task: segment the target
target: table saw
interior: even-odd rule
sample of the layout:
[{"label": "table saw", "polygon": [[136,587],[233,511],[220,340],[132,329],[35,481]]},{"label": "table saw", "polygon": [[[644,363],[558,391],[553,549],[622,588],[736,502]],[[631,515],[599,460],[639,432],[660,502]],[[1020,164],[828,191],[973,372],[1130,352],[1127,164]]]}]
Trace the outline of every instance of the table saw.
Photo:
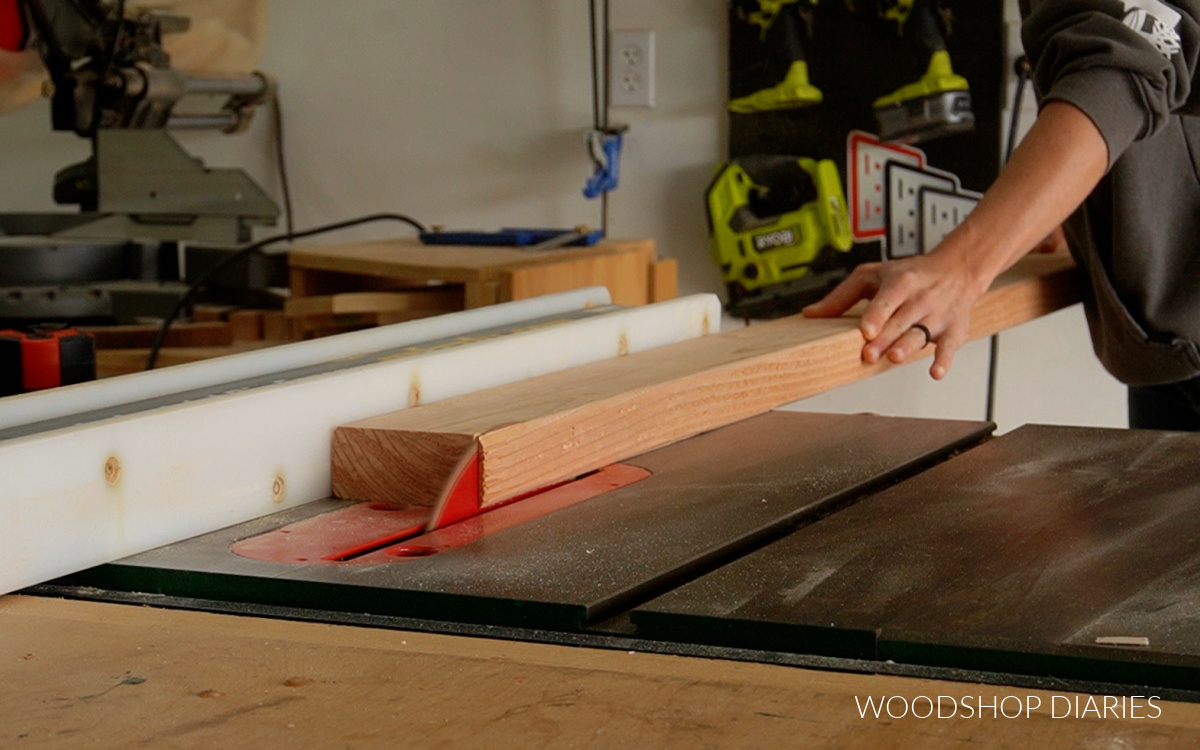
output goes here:
[{"label": "table saw", "polygon": [[[40,587],[47,594],[422,630],[962,679],[1035,687],[1159,695],[1194,700],[1200,696],[1200,549],[1198,437],[1184,434],[1028,426],[994,439],[990,423],[773,412],[628,460],[601,478],[613,487],[578,501],[566,485],[491,513],[500,514],[539,504],[514,522],[469,520],[423,537],[390,542],[389,508],[348,508],[338,500],[316,502],[110,563]],[[381,517],[369,522],[345,518],[352,509]]]},{"label": "table saw", "polygon": [[[739,373],[752,366],[768,372],[753,388],[783,397],[876,371],[856,362],[860,345],[854,320],[767,323],[726,339],[712,335],[715,300],[689,298],[625,311],[590,291],[487,308],[232,359],[155,373],[61,392],[55,400],[19,397],[0,417],[0,471],[16,480],[0,508],[9,520],[3,585],[43,596],[523,642],[681,655],[854,673],[990,683],[997,690],[1070,690],[1193,701],[1200,697],[1200,575],[1197,436],[1029,425],[996,438],[992,423],[768,411],[637,452],[437,530],[425,529],[431,508],[329,499],[330,429],[398,407],[410,411],[599,367],[642,367],[663,352],[698,352],[697,342],[728,341]],[[1009,288],[991,291],[975,314],[981,336],[1072,302],[1071,295],[1044,294],[1062,269],[1056,266]],[[765,357],[746,343],[809,322],[825,327]],[[729,389],[714,389],[708,399],[730,399]],[[59,463],[30,461],[38,455],[55,455]]]}]

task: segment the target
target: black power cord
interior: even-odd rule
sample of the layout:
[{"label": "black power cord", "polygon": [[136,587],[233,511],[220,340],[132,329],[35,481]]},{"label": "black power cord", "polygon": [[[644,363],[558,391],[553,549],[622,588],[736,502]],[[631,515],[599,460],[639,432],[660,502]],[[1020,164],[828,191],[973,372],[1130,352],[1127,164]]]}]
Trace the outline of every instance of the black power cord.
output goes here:
[{"label": "black power cord", "polygon": [[297,232],[288,232],[263,239],[245,246],[207,269],[193,282],[168,316],[164,319],[152,345],[145,370],[150,370],[154,367],[171,325],[192,302],[196,295],[206,282],[220,271],[256,252],[261,252],[264,248],[277,243],[301,239],[366,224],[387,221],[397,221],[407,224],[420,232],[426,232],[426,226],[406,215],[394,213],[379,213],[319,226]]},{"label": "black power cord", "polygon": [[[1016,61],[1015,68],[1017,84],[1013,102],[1003,163],[1008,163],[1015,148],[1024,92],[1031,75],[1031,68],[1028,58],[1023,55]],[[990,339],[989,363],[985,419],[990,422],[994,422],[999,350],[999,334],[993,334]]]},{"label": "black power cord", "polygon": [[[589,0],[589,26],[590,36],[593,131],[607,132],[609,128],[609,119],[608,104],[611,84],[609,39],[611,20],[609,0],[602,0],[602,23],[598,24],[596,0]],[[601,204],[601,231],[607,237],[608,211],[608,190],[600,194]],[[599,168],[600,164],[597,156],[592,155],[592,159]]]},{"label": "black power cord", "polygon": [[277,167],[284,206],[286,231],[290,234],[295,231],[293,207],[290,185],[285,157],[283,113],[279,94],[277,90],[272,94],[272,124]]},{"label": "black power cord", "polygon": [[599,130],[601,126],[601,109],[603,105],[600,98],[599,68],[600,44],[597,35],[596,0],[589,0],[589,21],[592,93],[592,122],[594,130]]},{"label": "black power cord", "polygon": [[107,53],[107,60],[103,68],[99,84],[103,86],[111,72],[122,44],[126,26],[126,0],[117,0],[115,13],[117,21],[117,29]]},{"label": "black power cord", "polygon": [[[602,32],[604,44],[603,49],[603,87],[601,105],[601,120],[604,131],[608,131],[610,127],[608,106],[610,101],[611,81],[611,52],[610,47],[611,23],[610,0],[603,0],[603,28]],[[608,237],[609,191],[604,191],[601,196],[601,228],[604,236]]]},{"label": "black power cord", "polygon": [[1025,90],[1031,75],[1031,64],[1026,56],[1022,55],[1017,60],[1014,66],[1014,70],[1017,76],[1017,84],[1014,96],[1013,106],[1010,118],[1009,129],[1004,160],[1005,165],[1010,160],[1015,147],[1018,127],[1020,120],[1020,114]]}]

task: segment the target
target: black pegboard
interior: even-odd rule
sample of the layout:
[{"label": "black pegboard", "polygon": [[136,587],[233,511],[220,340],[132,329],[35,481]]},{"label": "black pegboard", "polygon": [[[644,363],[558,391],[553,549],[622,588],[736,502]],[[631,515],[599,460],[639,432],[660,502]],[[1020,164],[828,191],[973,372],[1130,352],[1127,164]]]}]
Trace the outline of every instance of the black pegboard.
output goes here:
[{"label": "black pegboard", "polygon": [[[844,171],[846,137],[851,130],[878,131],[871,105],[875,99],[919,78],[924,66],[898,33],[896,23],[877,17],[874,0],[857,0],[858,11],[852,13],[846,0],[823,0],[815,7],[802,2],[812,35],[803,40],[812,83],[823,91],[824,101],[815,107],[747,115],[730,113],[730,158],[765,152],[834,159]],[[977,126],[973,132],[922,143],[917,146],[928,154],[930,165],[957,174],[964,188],[983,192],[999,174],[1002,132],[1001,121],[1005,65],[1005,31],[1002,0],[943,0],[941,7],[950,13],[950,34],[947,43],[956,72],[969,80]],[[745,8],[758,9],[755,1],[736,0],[730,6],[730,98],[736,98],[770,86],[782,79],[786,69],[777,34],[761,42],[759,27],[744,21]]]}]

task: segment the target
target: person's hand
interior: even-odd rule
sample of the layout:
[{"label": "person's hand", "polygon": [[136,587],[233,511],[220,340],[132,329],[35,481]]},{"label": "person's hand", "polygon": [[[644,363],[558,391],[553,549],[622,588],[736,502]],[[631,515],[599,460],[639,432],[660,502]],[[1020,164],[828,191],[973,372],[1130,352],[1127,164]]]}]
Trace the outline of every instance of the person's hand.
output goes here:
[{"label": "person's hand", "polygon": [[986,290],[987,284],[978,282],[968,268],[951,253],[935,253],[927,255],[881,263],[862,264],[822,300],[805,308],[802,313],[808,317],[832,317],[841,315],[863,299],[870,300],[861,318],[860,328],[866,342],[862,351],[862,360],[870,365],[885,357],[899,365],[931,343],[937,345],[930,373],[934,379],[942,379],[949,371],[955,353],[967,339],[970,310]]},{"label": "person's hand", "polygon": [[1061,245],[1056,228],[1077,209],[1106,173],[1109,161],[1108,143],[1090,117],[1074,105],[1054,100],[1043,107],[1035,123],[997,179],[967,218],[928,254],[901,260],[860,266],[821,301],[804,309],[804,315],[815,317],[839,316],[864,298],[870,300],[859,324],[865,341],[861,359],[872,364],[884,357],[899,364],[931,344],[937,345],[930,373],[936,380],[946,376],[957,350],[967,339],[971,309],[993,280],[1050,234],[1049,245]]}]

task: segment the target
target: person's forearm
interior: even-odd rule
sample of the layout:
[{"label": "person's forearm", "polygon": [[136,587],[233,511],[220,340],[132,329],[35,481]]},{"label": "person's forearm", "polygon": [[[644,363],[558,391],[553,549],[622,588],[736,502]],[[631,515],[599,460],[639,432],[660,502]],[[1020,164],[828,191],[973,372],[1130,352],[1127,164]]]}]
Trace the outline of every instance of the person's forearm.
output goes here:
[{"label": "person's forearm", "polygon": [[1080,205],[1104,175],[1108,161],[1107,145],[1099,131],[1087,115],[1073,105],[1062,102],[1052,102],[1046,105],[998,179],[969,216],[934,252],[956,255],[956,261],[982,291],[1000,274],[1052,232]]},{"label": "person's forearm", "polygon": [[870,299],[859,321],[865,342],[861,357],[869,365],[885,356],[898,364],[930,344],[937,344],[930,372],[936,380],[946,376],[957,349],[968,339],[970,310],[996,277],[1051,233],[1080,205],[1104,175],[1108,162],[1107,144],[1094,124],[1080,109],[1065,103],[1048,104],[1004,171],[967,219],[929,254],[882,263],[864,263],[822,300],[803,309],[806,316],[825,317],[843,314],[861,299]]}]

